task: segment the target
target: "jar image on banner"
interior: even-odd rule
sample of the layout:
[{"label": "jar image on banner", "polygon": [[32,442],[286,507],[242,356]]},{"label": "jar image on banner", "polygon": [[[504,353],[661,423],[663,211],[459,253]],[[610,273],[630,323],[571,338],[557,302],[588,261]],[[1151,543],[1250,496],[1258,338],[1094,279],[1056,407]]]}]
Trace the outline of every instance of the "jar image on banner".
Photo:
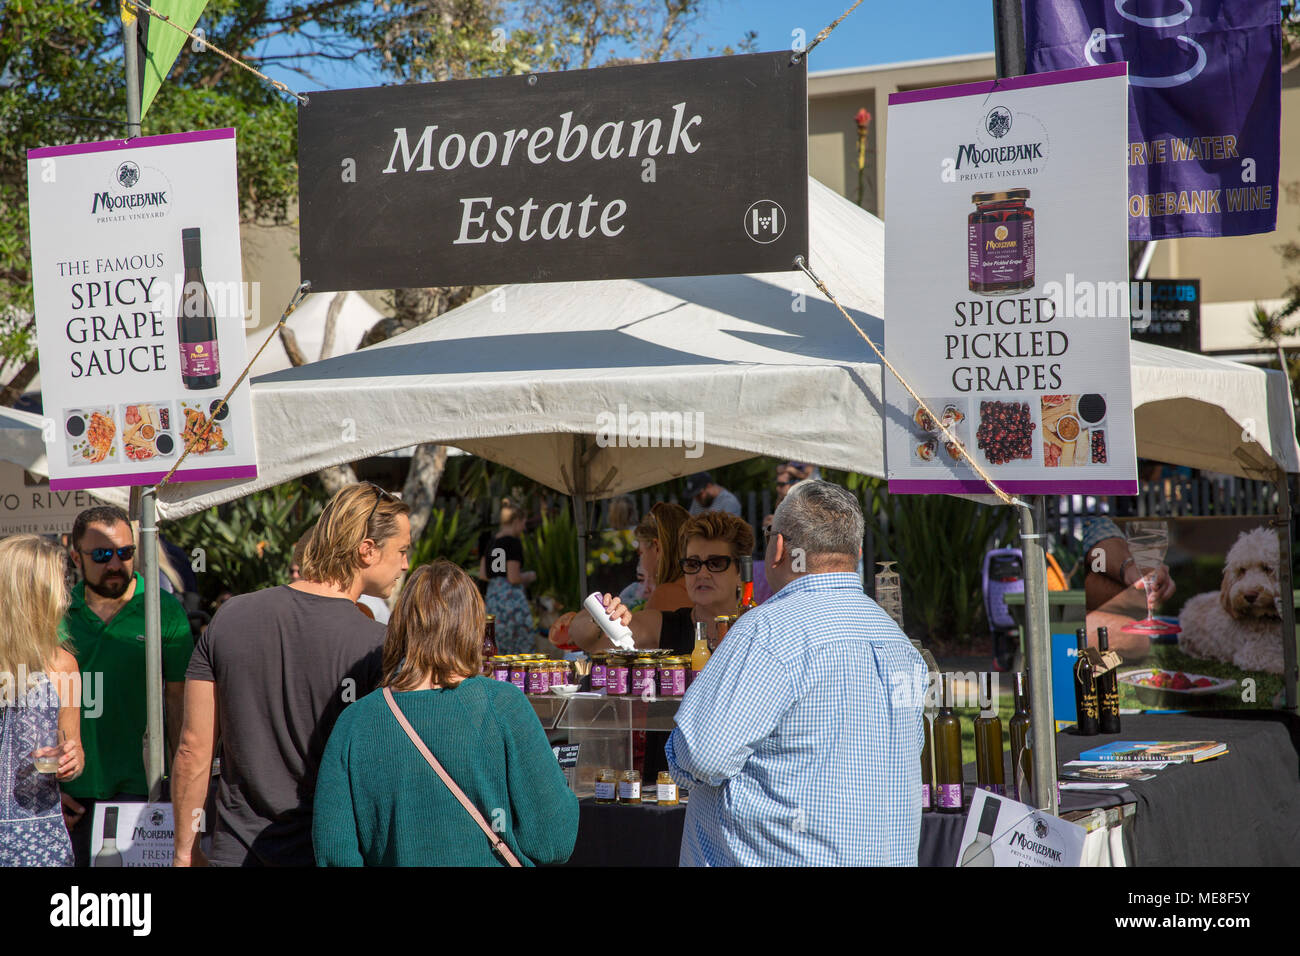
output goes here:
[{"label": "jar image on banner", "polygon": [[1001,295],[1032,289],[1035,283],[1035,212],[1026,205],[1031,190],[1020,188],[1004,191],[975,193],[971,198],[977,209],[968,215],[968,254],[969,288],[971,292],[988,296]]},{"label": "jar image on banner", "polygon": [[201,230],[197,228],[182,229],[182,242],[184,267],[182,292],[177,311],[182,381],[185,388],[193,390],[205,390],[217,387],[220,380],[220,368],[217,340],[216,314],[202,275]]}]

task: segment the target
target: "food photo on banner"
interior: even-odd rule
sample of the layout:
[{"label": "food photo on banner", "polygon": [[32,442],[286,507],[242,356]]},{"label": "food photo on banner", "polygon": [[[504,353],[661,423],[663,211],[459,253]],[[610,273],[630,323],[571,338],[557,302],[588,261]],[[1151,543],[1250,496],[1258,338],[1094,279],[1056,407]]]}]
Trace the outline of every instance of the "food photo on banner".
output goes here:
[{"label": "food photo on banner", "polygon": [[312,93],[299,110],[299,170],[302,276],[316,291],[790,271],[797,256],[808,256],[807,139],[807,67],[787,51],[564,72]]},{"label": "food photo on banner", "polygon": [[[176,480],[255,478],[256,470],[248,383],[244,382],[224,407],[219,403],[245,364],[245,289],[242,283],[234,129],[218,129],[114,141],[47,147],[27,151],[33,286],[45,416],[53,425],[46,437],[51,488],[58,490],[153,484],[172,468],[187,445],[194,445]],[[205,434],[202,427],[209,416],[216,418]]]},{"label": "food photo on banner", "polygon": [[1174,590],[1166,600],[1148,602],[1144,590],[1135,586],[1124,588],[1102,573],[1090,574],[1086,582],[1089,630],[1101,625],[1139,652],[1127,651],[1119,676],[1122,706],[1177,710],[1282,707],[1284,695],[1283,596],[1279,582],[1280,550],[1277,531],[1271,518],[1255,517],[1180,517],[1160,519],[1119,519],[1115,522],[1140,573],[1147,576],[1165,565]]},{"label": "food photo on banner", "polygon": [[890,326],[886,355],[925,402],[924,407],[891,376],[886,378],[888,476],[891,493],[986,492],[971,460],[1011,493],[1066,492],[1133,495],[1137,486],[1129,349],[1129,303],[1124,164],[1126,84],[1123,64],[890,95],[887,170],[886,294],[891,315],[908,317]]},{"label": "food photo on banner", "polygon": [[1281,5],[1275,0],[1183,0],[1158,4],[1119,0],[1023,0],[1027,71],[1037,73],[1127,61],[1130,85],[1128,162],[1129,174],[1129,237],[1136,240],[1190,237],[1236,236],[1275,231],[1279,196],[1281,89]]}]

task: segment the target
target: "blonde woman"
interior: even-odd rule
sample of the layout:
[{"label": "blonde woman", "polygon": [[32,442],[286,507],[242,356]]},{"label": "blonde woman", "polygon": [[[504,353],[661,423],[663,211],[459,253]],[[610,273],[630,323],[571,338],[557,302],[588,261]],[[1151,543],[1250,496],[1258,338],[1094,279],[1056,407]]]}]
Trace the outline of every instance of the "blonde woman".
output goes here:
[{"label": "blonde woman", "polygon": [[[513,685],[480,676],[484,605],[470,576],[451,562],[441,559],[417,569],[406,582],[387,630],[383,655],[383,688],[344,710],[328,740],[316,782],[312,836],[318,866],[491,866],[560,863],[570,856],[577,836],[578,807],[532,707]],[[389,705],[385,692],[391,694],[392,704],[508,852],[495,851],[486,832],[426,760]]]},{"label": "blonde woman", "polygon": [[[80,687],[76,661],[60,643],[60,623],[68,604],[66,555],[59,547],[35,535],[19,535],[0,540],[0,866],[72,866],[74,856],[62,812],[59,782],[75,779],[85,766],[80,740]],[[57,771],[42,772],[47,760],[57,759]]]},{"label": "blonde woman", "polygon": [[670,611],[689,606],[692,602],[685,585],[685,577],[680,566],[681,548],[678,534],[690,517],[685,508],[670,502],[659,502],[649,511],[635,529],[641,566],[646,571],[647,587],[650,592],[646,607],[653,610]]},{"label": "blonde woman", "polygon": [[523,571],[523,555],[522,536],[526,530],[527,517],[523,510],[512,504],[509,499],[503,499],[499,514],[499,530],[480,559],[480,577],[488,581],[485,600],[487,612],[495,615],[495,630],[497,645],[501,654],[527,653],[535,650],[537,633],[535,623],[524,587],[537,579],[536,571]]}]

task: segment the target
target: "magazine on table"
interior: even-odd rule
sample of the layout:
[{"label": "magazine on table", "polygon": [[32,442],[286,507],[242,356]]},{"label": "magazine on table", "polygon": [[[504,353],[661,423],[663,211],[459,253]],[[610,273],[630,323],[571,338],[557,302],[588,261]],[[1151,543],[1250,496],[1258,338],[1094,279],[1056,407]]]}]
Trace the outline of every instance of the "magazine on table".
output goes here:
[{"label": "magazine on table", "polygon": [[1227,753],[1227,745],[1221,742],[1205,741],[1117,741],[1081,752],[1079,759],[1085,761],[1141,761],[1148,762],[1161,761],[1173,763],[1198,763]]},{"label": "magazine on table", "polygon": [[1118,782],[1139,781],[1155,779],[1156,775],[1154,768],[1147,764],[1139,765],[1111,762],[1096,764],[1080,764],[1072,762],[1066,764],[1058,776],[1063,780]]}]

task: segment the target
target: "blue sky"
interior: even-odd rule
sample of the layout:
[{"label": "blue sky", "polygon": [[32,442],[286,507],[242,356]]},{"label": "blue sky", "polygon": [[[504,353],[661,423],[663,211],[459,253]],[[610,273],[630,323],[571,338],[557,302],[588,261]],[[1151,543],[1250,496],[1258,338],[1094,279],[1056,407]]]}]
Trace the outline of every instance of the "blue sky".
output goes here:
[{"label": "blue sky", "polygon": [[[811,72],[917,59],[993,51],[992,4],[985,0],[867,0],[811,54],[809,66]],[[698,27],[697,54],[738,42],[747,29],[758,31],[758,50],[789,49],[796,29],[803,29],[807,43],[849,7],[853,0],[709,0],[705,17]],[[312,70],[322,82],[315,84],[292,72],[274,68],[266,72],[296,89],[337,88],[376,85],[380,78],[350,65],[330,65]]]}]

